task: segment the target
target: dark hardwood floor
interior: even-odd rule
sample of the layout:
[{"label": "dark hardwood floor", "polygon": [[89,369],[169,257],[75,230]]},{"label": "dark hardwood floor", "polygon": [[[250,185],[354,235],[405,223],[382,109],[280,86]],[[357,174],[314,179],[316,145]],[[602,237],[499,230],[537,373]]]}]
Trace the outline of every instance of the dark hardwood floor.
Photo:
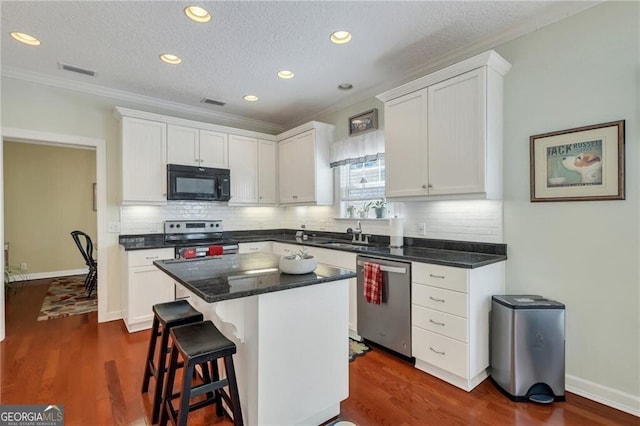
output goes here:
[{"label": "dark hardwood floor", "polygon": [[[121,320],[97,325],[97,313],[86,314],[38,322],[36,318],[48,286],[48,280],[41,280],[38,285],[25,286],[9,297],[6,306],[7,321],[6,340],[0,344],[0,404],[64,404],[66,425],[145,425],[150,423],[150,394],[139,394],[149,331],[128,334]],[[348,420],[360,426],[379,425],[640,425],[640,419],[630,415],[569,393],[566,402],[545,406],[527,403],[513,403],[501,394],[488,379],[469,394],[417,370],[407,362],[374,347],[370,352],[350,363],[350,397],[342,403],[340,420]],[[190,415],[189,425],[230,425],[229,420],[215,418],[213,406]]]}]

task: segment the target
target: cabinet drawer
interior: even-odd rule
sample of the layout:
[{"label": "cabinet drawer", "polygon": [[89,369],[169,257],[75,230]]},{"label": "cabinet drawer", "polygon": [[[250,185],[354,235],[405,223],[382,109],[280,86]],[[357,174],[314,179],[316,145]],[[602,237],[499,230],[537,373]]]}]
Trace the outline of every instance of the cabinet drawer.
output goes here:
[{"label": "cabinet drawer", "polygon": [[446,337],[427,331],[413,325],[412,330],[412,354],[415,358],[429,363],[442,369],[464,378],[468,378],[468,345]]},{"label": "cabinet drawer", "polygon": [[456,292],[417,283],[412,283],[412,303],[428,308],[455,315],[465,318],[467,318],[467,294]]},{"label": "cabinet drawer", "polygon": [[265,242],[260,242],[240,243],[238,252],[242,254],[243,253],[252,253],[261,252],[270,253],[272,250],[270,241],[263,241]]},{"label": "cabinet drawer", "polygon": [[457,340],[463,342],[468,342],[467,320],[463,318],[413,304],[412,307],[412,324],[422,328]]},{"label": "cabinet drawer", "polygon": [[468,282],[468,270],[463,268],[456,268],[438,265],[419,263],[414,262],[412,265],[412,281],[455,291],[464,292],[468,292],[467,284]]},{"label": "cabinet drawer", "polygon": [[175,256],[174,248],[163,248],[161,249],[135,250],[127,252],[128,258],[128,267],[151,266],[155,260],[160,260],[173,259]]}]

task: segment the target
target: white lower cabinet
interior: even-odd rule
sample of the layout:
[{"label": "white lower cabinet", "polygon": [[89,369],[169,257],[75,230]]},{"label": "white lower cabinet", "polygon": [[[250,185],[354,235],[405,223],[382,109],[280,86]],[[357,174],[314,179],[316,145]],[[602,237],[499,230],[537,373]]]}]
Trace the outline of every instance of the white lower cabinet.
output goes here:
[{"label": "white lower cabinet", "polygon": [[150,328],[153,320],[153,305],[174,300],[175,296],[174,280],[162,271],[152,264],[154,260],[174,259],[174,248],[163,248],[161,249],[135,250],[127,251],[121,248],[122,266],[121,278],[122,286],[121,290],[123,319],[129,332],[134,332]]},{"label": "white lower cabinet", "polygon": [[489,317],[491,305],[491,295],[505,293],[505,282],[504,261],[473,269],[456,268],[413,262],[412,267],[412,354],[415,358],[417,368],[465,390],[470,391],[488,376],[487,369],[489,365]]}]

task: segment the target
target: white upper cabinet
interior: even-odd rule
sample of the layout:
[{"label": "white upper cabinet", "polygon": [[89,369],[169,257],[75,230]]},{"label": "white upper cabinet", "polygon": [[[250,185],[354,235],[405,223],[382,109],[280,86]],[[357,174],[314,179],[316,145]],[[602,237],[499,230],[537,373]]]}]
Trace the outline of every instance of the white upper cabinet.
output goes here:
[{"label": "white upper cabinet", "polygon": [[166,199],[167,157],[166,144],[167,128],[165,123],[154,121],[128,117],[122,117],[120,124],[120,134],[122,154],[122,204],[166,204]]},{"label": "white upper cabinet", "polygon": [[377,96],[385,102],[386,197],[407,200],[431,199],[486,198],[500,199],[502,195],[502,117],[503,77],[510,68],[510,64],[493,51],[489,51]]},{"label": "white upper cabinet", "polygon": [[279,181],[279,196],[281,204],[318,205],[332,205],[334,184],[333,173],[329,166],[330,162],[330,145],[333,140],[334,126],[324,123],[312,122],[279,135],[278,159]]},{"label": "white upper cabinet", "polygon": [[274,205],[278,203],[277,190],[277,168],[278,146],[276,142],[259,139],[258,142],[258,204],[270,204]]},{"label": "white upper cabinet", "polygon": [[227,138],[227,134],[178,125],[169,124],[167,141],[168,163],[174,164],[218,168],[228,168]]},{"label": "white upper cabinet", "polygon": [[398,98],[385,103],[384,111],[385,123],[385,194],[388,198],[395,197],[423,196],[427,194],[428,176],[426,165],[428,161],[426,121],[427,97],[427,91],[424,89]]},{"label": "white upper cabinet", "polygon": [[258,140],[255,138],[233,135],[229,135],[229,162],[231,186],[231,198],[228,204],[258,204]]},{"label": "white upper cabinet", "polygon": [[487,165],[485,153],[486,147],[486,105],[486,68],[480,68],[429,87],[428,92],[427,122],[429,159],[428,163],[429,183],[429,195],[485,193],[485,169]]}]

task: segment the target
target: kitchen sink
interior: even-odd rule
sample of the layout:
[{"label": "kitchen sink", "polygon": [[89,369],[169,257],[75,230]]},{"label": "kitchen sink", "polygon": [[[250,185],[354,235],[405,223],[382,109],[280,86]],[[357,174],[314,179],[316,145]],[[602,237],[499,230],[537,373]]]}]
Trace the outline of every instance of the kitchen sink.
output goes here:
[{"label": "kitchen sink", "polygon": [[366,251],[369,247],[365,245],[359,244],[355,244],[346,242],[334,241],[328,241],[330,242],[325,242],[319,243],[319,245],[331,247],[342,248],[353,249],[358,250],[362,250]]}]

